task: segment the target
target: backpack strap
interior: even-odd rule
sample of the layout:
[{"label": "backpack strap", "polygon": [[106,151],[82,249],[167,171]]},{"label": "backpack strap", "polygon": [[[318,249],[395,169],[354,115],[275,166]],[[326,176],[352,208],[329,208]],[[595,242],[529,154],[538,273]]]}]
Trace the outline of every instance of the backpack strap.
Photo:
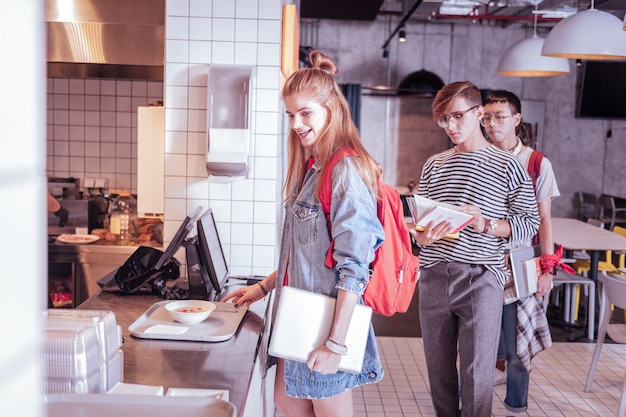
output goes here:
[{"label": "backpack strap", "polygon": [[542,160],[545,155],[539,151],[533,150],[530,156],[528,165],[527,170],[531,178],[533,185],[533,187],[536,191],[536,183],[538,178],[540,174],[540,168]]},{"label": "backpack strap", "polygon": [[333,154],[329,161],[324,175],[322,179],[322,183],[320,193],[320,201],[324,215],[326,216],[329,234],[331,237],[331,242],[326,256],[325,265],[332,269],[336,263],[333,258],[334,242],[332,239],[332,226],[330,220],[330,215],[332,192],[332,173],[335,166],[343,157],[351,155],[357,155],[356,152],[347,148],[343,148]]},{"label": "backpack strap", "polygon": [[[530,156],[528,165],[527,170],[532,181],[534,190],[536,195],[537,180],[540,174],[540,168],[542,160],[545,155],[539,151],[533,150]],[[532,240],[532,245],[539,245],[540,243],[539,234],[537,233]]]}]

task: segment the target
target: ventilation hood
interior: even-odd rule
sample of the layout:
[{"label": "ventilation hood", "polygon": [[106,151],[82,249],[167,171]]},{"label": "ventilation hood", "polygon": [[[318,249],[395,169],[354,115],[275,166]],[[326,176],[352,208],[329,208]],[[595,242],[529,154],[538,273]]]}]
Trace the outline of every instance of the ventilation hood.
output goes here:
[{"label": "ventilation hood", "polygon": [[49,77],[86,77],[129,78],[163,80],[164,54],[164,40],[165,0],[45,0],[45,16],[47,35],[47,63]]}]

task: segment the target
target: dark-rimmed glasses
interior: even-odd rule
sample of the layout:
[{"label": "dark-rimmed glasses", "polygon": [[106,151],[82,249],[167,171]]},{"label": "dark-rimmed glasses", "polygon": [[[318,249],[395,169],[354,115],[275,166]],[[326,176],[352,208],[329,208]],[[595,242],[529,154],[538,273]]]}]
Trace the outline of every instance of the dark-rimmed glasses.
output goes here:
[{"label": "dark-rimmed glasses", "polygon": [[450,122],[450,121],[454,120],[456,124],[460,123],[464,116],[469,112],[480,106],[476,105],[466,110],[458,112],[451,113],[451,115],[443,116],[437,120],[438,126],[442,128],[446,128]]}]

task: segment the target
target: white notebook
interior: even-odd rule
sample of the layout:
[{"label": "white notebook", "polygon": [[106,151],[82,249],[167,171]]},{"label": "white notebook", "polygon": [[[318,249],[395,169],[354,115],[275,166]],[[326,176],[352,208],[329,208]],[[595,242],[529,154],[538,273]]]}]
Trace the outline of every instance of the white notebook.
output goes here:
[{"label": "white notebook", "polygon": [[535,257],[535,252],[533,247],[523,247],[510,250],[509,255],[509,261],[517,295],[521,299],[533,295],[537,290],[537,286],[538,278],[541,274],[541,270]]},{"label": "white notebook", "polygon": [[[270,341],[269,354],[276,357],[302,362],[306,362],[310,353],[317,347],[323,344],[329,336],[334,316],[336,298],[286,286],[282,288]],[[345,343],[349,352],[341,358],[339,370],[345,372],[356,374],[361,372],[366,344],[371,322],[372,309],[364,305],[356,305],[349,327]]]}]

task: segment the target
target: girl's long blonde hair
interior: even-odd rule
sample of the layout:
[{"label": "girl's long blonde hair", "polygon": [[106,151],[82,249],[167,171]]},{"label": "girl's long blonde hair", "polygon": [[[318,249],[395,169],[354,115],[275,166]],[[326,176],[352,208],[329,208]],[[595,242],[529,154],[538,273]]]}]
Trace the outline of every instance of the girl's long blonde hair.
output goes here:
[{"label": "girl's long blonde hair", "polygon": [[[361,142],[358,130],[351,117],[348,103],[334,78],[339,70],[333,60],[321,52],[315,50],[310,53],[309,57],[312,67],[299,69],[288,78],[282,90],[282,98],[298,94],[304,95],[311,100],[316,101],[327,110],[328,123],[325,129],[318,133],[318,137],[314,145],[313,154],[321,163],[321,172],[319,178],[324,178],[330,157],[342,148],[347,148],[357,154],[357,169],[361,177],[370,190],[377,196],[377,180],[381,174],[381,167],[370,155]],[[288,138],[288,152],[289,158],[287,176],[283,191],[287,200],[292,199],[299,191],[308,168],[309,152],[302,145],[298,136],[294,131],[290,130]],[[315,196],[319,201],[321,186],[321,181],[317,182]]]}]

